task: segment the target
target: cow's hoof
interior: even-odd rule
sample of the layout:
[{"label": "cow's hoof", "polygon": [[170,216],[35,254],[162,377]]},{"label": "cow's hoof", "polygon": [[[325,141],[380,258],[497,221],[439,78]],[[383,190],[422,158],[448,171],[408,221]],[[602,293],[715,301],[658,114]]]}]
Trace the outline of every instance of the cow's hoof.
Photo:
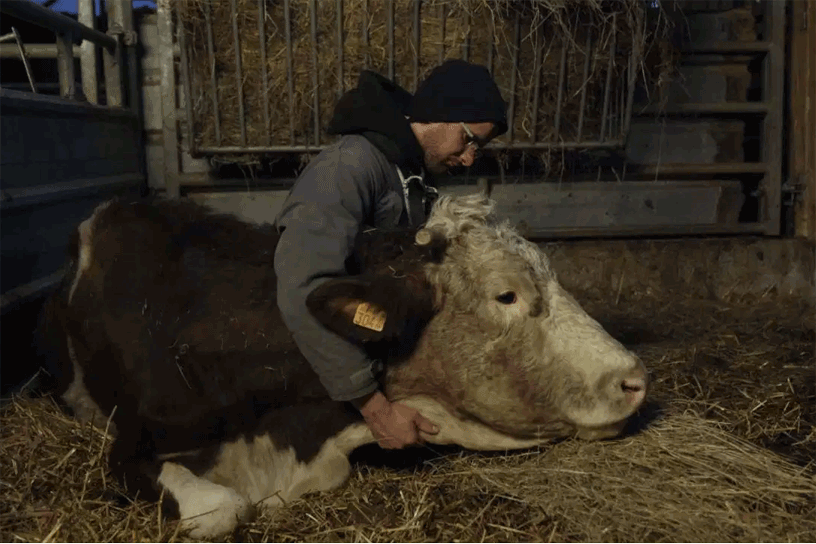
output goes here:
[{"label": "cow's hoof", "polygon": [[233,490],[222,486],[216,486],[196,495],[195,500],[188,503],[180,521],[180,530],[187,533],[193,539],[207,539],[218,538],[233,532],[239,523],[249,521],[253,513],[252,505],[243,497]]}]

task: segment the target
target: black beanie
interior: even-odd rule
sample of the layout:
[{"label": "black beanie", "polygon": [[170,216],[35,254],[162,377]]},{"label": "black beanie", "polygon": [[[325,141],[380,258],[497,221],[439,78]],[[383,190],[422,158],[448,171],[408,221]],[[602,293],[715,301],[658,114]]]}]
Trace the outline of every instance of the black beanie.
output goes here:
[{"label": "black beanie", "polygon": [[457,59],[451,59],[433,69],[429,75],[419,86],[413,97],[408,113],[412,121],[423,122],[466,122],[470,123],[493,122],[496,126],[496,137],[507,131],[506,105],[497,86],[486,67],[470,63]]}]

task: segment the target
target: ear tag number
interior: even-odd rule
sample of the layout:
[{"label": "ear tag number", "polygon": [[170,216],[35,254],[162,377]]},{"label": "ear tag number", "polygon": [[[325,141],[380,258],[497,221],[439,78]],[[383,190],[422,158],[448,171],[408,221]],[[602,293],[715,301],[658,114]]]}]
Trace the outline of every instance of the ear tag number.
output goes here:
[{"label": "ear tag number", "polygon": [[367,303],[363,302],[358,305],[353,319],[353,323],[359,326],[379,332],[383,331],[386,318],[386,312],[379,310]]}]

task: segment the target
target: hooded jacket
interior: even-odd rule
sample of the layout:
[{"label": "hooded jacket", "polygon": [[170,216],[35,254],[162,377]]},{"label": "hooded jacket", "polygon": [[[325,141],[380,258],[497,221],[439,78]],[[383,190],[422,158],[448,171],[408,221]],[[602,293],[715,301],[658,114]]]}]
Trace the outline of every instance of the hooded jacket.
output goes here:
[{"label": "hooded jacket", "polygon": [[277,300],[284,322],[292,333],[299,348],[314,369],[332,399],[339,401],[352,401],[356,405],[377,389],[376,373],[380,363],[368,359],[364,351],[327,329],[308,312],[305,302],[310,292],[329,279],[350,274],[347,263],[352,256],[355,239],[361,228],[407,227],[422,224],[436,191],[424,184],[424,155],[406,117],[412,96],[406,90],[374,72],[365,71],[359,76],[358,86],[342,96],[335,109],[327,131],[342,137],[322,151],[310,162],[294,184],[275,221],[280,235],[274,263],[278,283]]}]

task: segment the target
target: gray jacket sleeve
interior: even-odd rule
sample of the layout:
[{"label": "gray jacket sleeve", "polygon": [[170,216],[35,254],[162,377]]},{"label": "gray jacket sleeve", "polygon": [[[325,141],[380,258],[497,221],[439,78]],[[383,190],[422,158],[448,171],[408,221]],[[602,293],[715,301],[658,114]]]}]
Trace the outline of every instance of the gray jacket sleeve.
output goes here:
[{"label": "gray jacket sleeve", "polygon": [[347,275],[345,263],[352,250],[357,233],[374,211],[385,175],[380,164],[356,145],[345,145],[341,143],[320,155],[311,163],[291,191],[277,219],[278,228],[285,228],[277,246],[274,265],[277,277],[277,301],[284,320],[302,353],[312,365],[332,399],[339,401],[353,400],[373,392],[377,387],[370,362],[361,348],[349,343],[320,324],[308,311],[305,304],[307,294],[330,278]]}]

